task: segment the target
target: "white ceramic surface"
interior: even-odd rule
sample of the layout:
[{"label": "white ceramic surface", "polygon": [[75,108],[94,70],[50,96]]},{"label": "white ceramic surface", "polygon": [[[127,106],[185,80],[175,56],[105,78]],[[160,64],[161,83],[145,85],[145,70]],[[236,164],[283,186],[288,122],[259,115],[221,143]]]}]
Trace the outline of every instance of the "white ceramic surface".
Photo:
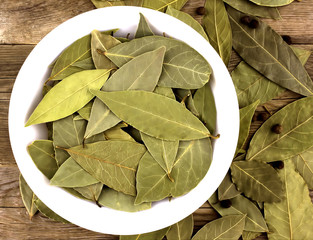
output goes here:
[{"label": "white ceramic surface", "polygon": [[[52,31],[35,47],[26,60],[21,69],[16,80],[11,97],[9,112],[9,130],[12,149],[19,168],[26,181],[40,199],[55,212],[72,223],[87,229],[102,233],[122,235],[127,235],[150,232],[169,226],[179,221],[195,211],[205,202],[218,187],[225,175],[231,163],[236,147],[239,129],[239,112],[236,94],[232,81],[226,68],[216,52],[203,37],[190,27],[178,20],[168,15],[149,9],[133,7],[112,7],[89,11],[77,16],[63,23]],[[118,36],[125,36],[129,33],[135,34],[140,12],[146,16],[153,30],[160,34],[165,33],[188,44],[204,56],[211,65],[214,75],[211,84],[217,107],[217,131],[221,136],[214,144],[213,162],[206,176],[195,189],[183,196],[170,201],[164,200],[154,204],[151,209],[135,213],[130,213],[104,208],[100,208],[94,204],[74,197],[58,187],[50,186],[48,181],[36,167],[27,152],[26,148],[33,140],[46,138],[45,125],[38,125],[25,128],[24,126],[31,113],[40,100],[42,87],[49,73],[48,67],[64,49],[77,39],[88,34],[93,30],[106,30],[119,28]]]}]

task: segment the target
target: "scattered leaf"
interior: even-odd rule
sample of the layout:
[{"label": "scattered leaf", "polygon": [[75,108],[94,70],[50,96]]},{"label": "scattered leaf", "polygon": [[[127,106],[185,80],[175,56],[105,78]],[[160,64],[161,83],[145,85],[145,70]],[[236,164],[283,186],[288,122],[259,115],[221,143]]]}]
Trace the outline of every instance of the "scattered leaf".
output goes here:
[{"label": "scattered leaf", "polygon": [[37,198],[35,201],[35,204],[39,211],[45,216],[53,220],[64,223],[69,223],[69,222],[58,215],[46,206],[41,200]]},{"label": "scattered leaf", "polygon": [[35,200],[38,198],[36,196],[30,188],[21,174],[20,173],[19,180],[19,186],[20,192],[22,199],[24,205],[29,215],[30,219],[35,215],[38,210],[35,204]]},{"label": "scattered leaf", "polygon": [[170,227],[169,227],[156,231],[148,233],[136,235],[124,236],[120,236],[119,240],[162,240],[168,231],[169,231]]},{"label": "scattered leaf", "polygon": [[232,182],[230,173],[228,172],[222,182],[218,188],[218,198],[220,201],[224,200],[231,199],[241,194],[242,193],[238,191],[235,184]]},{"label": "scattered leaf", "polygon": [[293,2],[295,0],[249,0],[252,2],[258,5],[272,7],[284,6],[289,4]]},{"label": "scattered leaf", "polygon": [[308,185],[310,189],[313,189],[313,147],[312,147],[307,150],[297,155],[293,158],[294,164],[295,162],[297,172],[299,172],[304,179]]},{"label": "scattered leaf", "polygon": [[167,232],[166,236],[167,240],[190,240],[193,232],[194,223],[193,216],[192,214],[187,217],[179,222],[171,226],[169,231]]}]

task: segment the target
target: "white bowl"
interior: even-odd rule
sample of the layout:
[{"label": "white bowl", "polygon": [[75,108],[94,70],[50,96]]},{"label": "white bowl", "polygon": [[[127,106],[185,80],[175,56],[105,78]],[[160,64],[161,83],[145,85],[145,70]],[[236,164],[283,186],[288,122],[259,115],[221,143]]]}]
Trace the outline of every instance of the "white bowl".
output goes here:
[{"label": "white bowl", "polygon": [[[133,7],[110,7],[90,11],[79,15],[61,24],[40,41],[27,58],[20,71],[15,82],[11,97],[9,112],[9,130],[12,149],[18,166],[26,181],[34,192],[48,207],[61,216],[74,224],[90,230],[106,234],[129,235],[150,232],[169,226],[181,220],[199,208],[212,194],[217,188],[227,172],[230,165],[236,148],[239,130],[239,114],[236,93],[230,76],[224,64],[216,52],[204,38],[194,30],[182,22],[166,14],[145,8]],[[42,87],[49,74],[49,66],[65,48],[78,39],[88,34],[93,30],[107,30],[119,28],[118,36],[125,36],[129,33],[134,34],[139,20],[139,13],[143,13],[155,32],[160,34],[165,33],[188,44],[205,57],[212,67],[214,77],[210,82],[215,99],[217,111],[217,131],[221,136],[214,144],[213,161],[207,174],[197,187],[184,196],[170,200],[164,200],[154,204],[151,209],[135,213],[131,213],[113,210],[105,207],[100,208],[93,203],[76,198],[60,188],[49,185],[49,181],[36,167],[27,152],[26,147],[34,140],[46,138],[47,133],[44,125],[36,125],[25,128],[24,126],[31,113],[42,97]]]}]

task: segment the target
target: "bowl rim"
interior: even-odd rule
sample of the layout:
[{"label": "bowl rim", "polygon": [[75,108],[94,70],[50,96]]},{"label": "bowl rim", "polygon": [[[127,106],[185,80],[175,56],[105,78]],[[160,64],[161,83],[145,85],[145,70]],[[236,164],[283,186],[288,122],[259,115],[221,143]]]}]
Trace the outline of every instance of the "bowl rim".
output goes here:
[{"label": "bowl rim", "polygon": [[[32,51],[25,61],[18,74],[11,95],[9,110],[9,135],[12,149],[17,165],[29,186],[40,199],[51,209],[65,219],[83,228],[106,234],[125,235],[141,234],[158,230],[176,223],[194,212],[212,195],[224,178],[231,164],[236,148],[239,131],[239,108],[235,89],[228,71],[221,59],[209,43],[194,29],[177,19],[164,13],[141,7],[117,6],[92,10],[76,16],[59,25],[43,38]],[[100,209],[93,203],[76,198],[60,188],[49,185],[49,181],[37,168],[27,153],[26,146],[34,140],[44,139],[46,132],[43,124],[23,128],[31,112],[40,100],[42,84],[47,77],[49,64],[68,46],[77,39],[88,34],[94,29],[101,31],[120,28],[116,35],[125,35],[129,32],[134,32],[139,20],[139,13],[143,14],[147,19],[153,30],[157,33],[165,32],[175,38],[183,41],[196,50],[210,63],[213,71],[213,77],[210,83],[215,100],[217,112],[217,132],[222,135],[214,144],[213,159],[209,171],[198,186],[185,195],[171,200],[163,200],[154,204],[151,209],[133,213],[118,211],[104,207]],[[27,84],[27,79],[32,79],[34,85]]]}]

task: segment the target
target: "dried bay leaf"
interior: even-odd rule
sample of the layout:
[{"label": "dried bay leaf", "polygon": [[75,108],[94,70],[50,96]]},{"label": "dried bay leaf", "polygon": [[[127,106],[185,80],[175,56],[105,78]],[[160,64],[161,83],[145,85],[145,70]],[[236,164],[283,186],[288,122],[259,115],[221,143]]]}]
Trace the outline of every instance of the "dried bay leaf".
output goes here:
[{"label": "dried bay leaf", "polygon": [[91,101],[88,103],[82,108],[77,111],[80,116],[84,119],[88,121],[90,117],[92,105],[93,105],[93,101]]},{"label": "dried bay leaf", "polygon": [[229,17],[233,32],[233,46],[236,51],[246,62],[265,76],[270,80],[290,90],[305,96],[313,95],[313,84],[310,77],[293,51],[285,41],[269,26],[260,20],[256,20],[259,22],[257,29],[252,29],[240,22],[240,19],[246,15],[228,6]]},{"label": "dried bay leaf", "polygon": [[136,178],[137,182],[137,191],[136,204],[161,200],[169,196],[176,197],[183,195],[198,185],[207,172],[212,160],[212,150],[211,141],[208,139],[200,139],[202,140],[186,141],[181,141],[179,147],[175,162],[170,176],[176,181],[171,182],[164,171],[148,152],[141,159],[139,164]]},{"label": "dried bay leaf", "polygon": [[35,204],[35,200],[38,198],[36,196],[26,182],[22,175],[20,173],[19,178],[19,186],[20,192],[22,199],[24,205],[29,215],[30,219],[36,214],[38,210]]},{"label": "dried bay leaf", "polygon": [[187,107],[188,110],[192,112],[195,116],[199,117],[199,113],[196,108],[192,94],[191,90],[183,89],[175,89],[174,92],[178,101],[180,101],[183,105]]},{"label": "dried bay leaf", "polygon": [[259,232],[255,232],[243,231],[242,238],[244,240],[253,240],[262,235],[263,234]]},{"label": "dried bay leaf", "polygon": [[265,163],[256,161],[237,161],[232,163],[231,168],[231,173],[233,182],[235,183],[239,191],[243,192],[246,196],[256,201],[263,202],[278,202],[282,200],[283,192],[283,186],[277,172],[269,165]]},{"label": "dried bay leaf", "polygon": [[230,173],[228,172],[222,182],[218,188],[218,200],[222,201],[223,200],[231,199],[241,194],[242,193],[238,191],[235,184],[232,182]]},{"label": "dried bay leaf", "polygon": [[98,180],[109,187],[127,194],[135,196],[136,195],[135,176],[139,160],[146,151],[146,149],[143,145],[129,141],[110,140],[106,141],[102,141],[90,144],[86,144],[85,147],[81,145],[67,149],[66,150],[77,163]]},{"label": "dried bay leaf", "polygon": [[120,44],[110,49],[105,53],[107,57],[119,67],[120,67],[135,57],[148,51],[154,50],[165,45],[166,49],[163,66],[163,69],[158,86],[177,88],[190,89],[196,89],[201,87],[208,82],[212,71],[211,68],[205,59],[197,52],[185,43],[171,38],[167,38],[159,36],[150,36],[136,39],[129,42]]},{"label": "dried bay leaf", "polygon": [[224,216],[240,214],[246,215],[244,230],[246,231],[259,232],[267,232],[268,228],[261,212],[259,209],[253,202],[241,195],[236,196],[236,197],[231,199],[231,205],[229,208],[225,208],[221,206],[220,202],[218,202],[217,194],[213,194],[211,198],[209,200],[210,205],[222,216]]},{"label": "dried bay leaf", "polygon": [[70,157],[64,162],[56,172],[52,179],[50,180],[50,184],[53,185],[61,187],[70,187],[68,188],[77,187],[82,187],[94,184],[99,182],[98,180],[93,177],[81,167],[76,162],[73,158]]},{"label": "dried bay leaf", "polygon": [[[90,91],[103,101],[110,109],[114,113],[122,120],[146,134],[164,140],[190,140],[210,137],[210,133],[202,123],[191,113],[187,110],[179,103],[173,100],[158,94],[142,91],[130,91],[110,92],[94,91]],[[163,106],[163,108],[159,107],[151,107],[154,106]],[[152,128],[149,126],[155,126]]]},{"label": "dried bay leaf", "polygon": [[202,23],[207,34],[209,39],[209,41],[212,46],[220,56],[224,62],[226,66],[228,65],[232,51],[232,33],[230,24],[225,7],[223,0],[206,0],[205,5],[206,13],[202,21]]},{"label": "dried bay leaf", "polygon": [[91,33],[91,53],[94,64],[97,69],[112,69],[116,68],[115,64],[113,63],[103,54],[102,53],[115,46],[121,43],[120,41],[113,37],[109,35],[102,34],[100,31],[94,30]]},{"label": "dried bay leaf", "polygon": [[241,12],[256,16],[265,18],[269,18],[276,19],[276,20],[281,19],[281,16],[278,9],[276,8],[257,5],[253,3],[248,0],[222,0],[227,4]]},{"label": "dried bay leaf", "polygon": [[72,64],[72,66],[81,68],[83,70],[88,70],[95,69],[95,67],[94,63],[92,59],[92,57],[89,57],[83,60],[78,61]]},{"label": "dried bay leaf", "polygon": [[248,0],[258,5],[272,7],[284,6],[289,4],[293,2],[295,0]]},{"label": "dried bay leaf", "polygon": [[208,37],[206,33],[200,23],[197,21],[190,15],[181,11],[177,10],[174,8],[170,6],[169,6],[166,11],[166,15],[167,14],[176,18],[180,20],[185,23],[191,27],[204,37],[207,41],[209,41]]},{"label": "dried bay leaf", "polygon": [[[250,143],[246,158],[248,161],[253,160],[268,162],[286,159],[298,154],[310,148],[313,144],[312,130],[313,124],[313,97],[306,97],[289,104],[277,112],[266,121],[258,130],[253,137]],[[274,124],[281,124],[283,127],[283,131],[279,134],[274,133],[270,130]]]},{"label": "dried bay leaf", "polygon": [[175,99],[175,94],[173,92],[171,88],[157,86],[154,90],[154,93],[156,93],[167,97],[175,100],[176,98]]},{"label": "dried bay leaf", "polygon": [[209,130],[212,134],[213,133],[215,132],[216,124],[216,111],[214,97],[210,87],[208,83],[205,86],[197,90],[194,96],[193,101],[194,99],[194,104],[199,114],[199,118],[205,125]]},{"label": "dried bay leaf", "polygon": [[299,172],[301,176],[302,176],[309,187],[309,189],[313,189],[313,147],[311,147],[311,148],[297,155],[293,158],[293,160],[295,164],[297,172]]},{"label": "dried bay leaf", "polygon": [[[158,11],[165,12],[166,8],[171,5],[172,6],[178,2],[182,2],[182,1],[186,2],[186,0],[157,0],[159,1],[151,0],[143,0],[143,7],[150,8]],[[180,3],[179,5],[181,5]],[[178,5],[177,7],[179,7]],[[178,10],[180,10],[179,8]]]},{"label": "dried bay leaf", "polygon": [[194,223],[193,219],[193,215],[192,214],[187,217],[179,222],[171,226],[169,231],[167,232],[166,236],[167,240],[178,240],[176,239],[183,240],[190,240],[193,232]]},{"label": "dried bay leaf", "polygon": [[278,173],[285,187],[284,197],[282,201],[278,203],[265,203],[264,206],[265,218],[270,230],[268,234],[268,239],[310,239],[313,235],[312,221],[313,209],[307,186],[302,178],[295,170],[294,164],[292,160],[286,160],[284,168],[278,171]]},{"label": "dried bay leaf", "polygon": [[236,154],[235,154],[236,156],[239,151],[239,150],[243,149],[249,135],[250,126],[252,121],[253,116],[257,107],[259,104],[259,100],[257,100],[257,101],[248,106],[241,109],[240,110],[240,125],[239,136],[238,140]]},{"label": "dried bay leaf", "polygon": [[87,90],[92,89],[100,89],[109,76],[110,70],[102,69],[104,70],[87,70],[76,73],[66,78],[59,83],[50,90],[44,97],[38,105],[28,120],[25,126],[29,126],[35,124],[53,121],[66,117],[72,114],[86,105],[94,96]]},{"label": "dried bay leaf", "polygon": [[303,66],[306,64],[309,58],[312,53],[312,51],[300,48],[294,46],[290,46],[291,48],[299,59]]},{"label": "dried bay leaf", "polygon": [[179,145],[179,141],[167,141],[155,138],[150,136],[143,133],[141,133],[141,137],[145,145],[150,153],[167,174],[169,178],[171,181],[175,181],[175,179],[172,179],[171,174],[172,169],[175,161]]},{"label": "dried bay leaf", "polygon": [[53,220],[64,223],[71,223],[69,222],[58,215],[46,206],[41,200],[37,198],[35,201],[36,206],[41,213],[45,216]]},{"label": "dried bay leaf", "polygon": [[93,184],[88,186],[80,187],[75,187],[74,190],[78,192],[83,196],[88,199],[95,202],[98,202],[99,197],[101,193],[103,186],[103,184],[98,182],[98,183]]},{"label": "dried bay leaf", "polygon": [[192,239],[193,240],[201,240],[218,239],[237,240],[242,234],[244,228],[246,215],[229,215],[231,216],[226,216],[213,221],[207,224],[203,227],[196,233]]},{"label": "dried bay leaf", "polygon": [[118,192],[114,190],[109,188],[106,188],[102,190],[102,191],[98,201],[100,205],[111,208],[117,210],[129,212],[135,212],[145,210],[151,208],[151,203],[144,203],[137,205],[134,204],[135,200],[135,196],[127,195],[121,192]]},{"label": "dried bay leaf", "polygon": [[[153,51],[145,53],[135,58],[121,67],[120,69],[113,74],[102,88],[103,91],[108,91],[139,90],[153,91],[158,83],[162,70],[162,65],[165,52],[165,47],[161,47]],[[104,131],[114,126],[120,122],[120,119],[113,113],[112,113],[104,103],[98,99],[95,99],[91,112],[91,116],[89,121],[87,127],[84,137],[87,138],[91,136]],[[130,71],[132,74],[128,75]]]},{"label": "dried bay leaf", "polygon": [[106,139],[111,140],[124,140],[129,141],[136,142],[129,134],[120,128],[118,125],[114,127],[108,130],[107,130],[103,133],[106,138]]},{"label": "dried bay leaf", "polygon": [[125,236],[121,235],[119,238],[119,240],[162,240],[168,231],[169,231],[170,227],[169,227],[156,231],[148,233],[136,235],[128,235],[130,236],[123,235]]},{"label": "dried bay leaf", "polygon": [[149,25],[146,19],[142,13],[140,13],[140,19],[137,30],[135,36],[135,38],[139,38],[147,36],[153,36],[154,34],[149,26]]},{"label": "dried bay leaf", "polygon": [[125,5],[124,1],[120,0],[115,1],[101,0],[91,0],[95,7],[98,8],[108,7],[115,6],[125,6]]},{"label": "dried bay leaf", "polygon": [[38,169],[49,179],[51,179],[57,170],[58,166],[54,156],[54,149],[53,142],[49,140],[36,140],[26,148],[33,161]]}]

